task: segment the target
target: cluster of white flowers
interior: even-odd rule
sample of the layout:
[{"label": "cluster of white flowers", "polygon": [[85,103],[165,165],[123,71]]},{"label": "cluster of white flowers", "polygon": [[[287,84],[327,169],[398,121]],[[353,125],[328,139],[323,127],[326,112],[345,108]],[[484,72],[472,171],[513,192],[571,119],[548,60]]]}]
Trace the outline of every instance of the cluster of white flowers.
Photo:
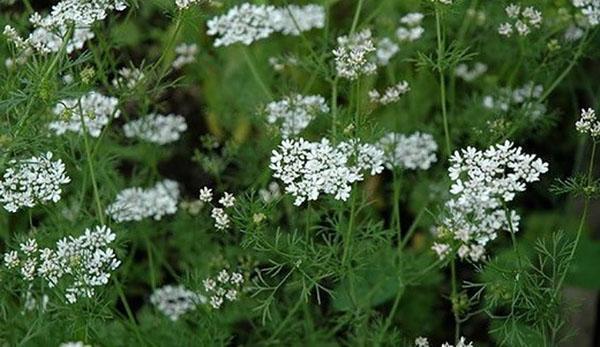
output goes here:
[{"label": "cluster of white flowers", "polygon": [[383,95],[375,89],[371,90],[368,94],[371,102],[383,105],[387,105],[399,101],[401,96],[405,94],[410,91],[410,87],[407,81],[402,81],[397,84],[393,86],[387,88],[383,93]]},{"label": "cluster of white flowers", "polygon": [[421,25],[424,15],[418,12],[409,13],[400,19],[400,25],[396,31],[396,35],[399,41],[403,42],[410,41],[410,42],[415,41],[422,37],[424,33],[424,29]]},{"label": "cluster of white flowers", "polygon": [[204,288],[206,293],[209,298],[209,304],[215,309],[219,309],[226,300],[232,302],[238,300],[241,288],[244,282],[244,278],[242,274],[238,272],[230,272],[223,268],[214,279],[209,277],[204,280],[203,281]]},{"label": "cluster of white flowers", "polygon": [[589,25],[593,27],[593,26],[597,26],[600,22],[600,0],[571,0],[572,4],[576,7],[579,8],[582,14],[586,19]]},{"label": "cluster of white flowers", "polygon": [[53,112],[57,119],[49,123],[48,127],[57,135],[61,135],[69,131],[83,134],[82,122],[90,136],[99,137],[103,129],[109,122],[113,118],[119,118],[120,112],[117,108],[119,102],[117,98],[105,96],[97,92],[93,91],[82,96],[78,99],[65,99],[61,101],[54,107]]},{"label": "cluster of white flowers", "polygon": [[467,64],[463,63],[459,64],[455,69],[455,76],[460,78],[467,82],[471,82],[475,80],[480,77],[487,72],[488,68],[487,65],[480,62],[476,62],[471,69]]},{"label": "cluster of white flowers", "polygon": [[124,125],[123,129],[126,137],[131,138],[138,138],[150,142],[162,145],[176,141],[180,139],[182,133],[187,130],[187,124],[183,116],[171,114],[164,115],[153,113],[139,119],[131,121]]},{"label": "cluster of white flowers", "polygon": [[203,296],[187,289],[181,285],[174,286],[172,285],[167,285],[154,290],[150,298],[150,302],[163,314],[173,321],[177,321],[179,317],[191,311],[196,309],[197,306],[206,302],[206,298]]},{"label": "cluster of white flowers", "polygon": [[428,170],[437,160],[436,154],[438,146],[431,134],[417,132],[407,136],[407,135],[396,133],[388,133],[381,138],[378,145],[385,154],[385,166],[390,170],[399,169],[418,170]]},{"label": "cluster of white flowers", "polygon": [[297,66],[299,62],[297,58],[293,56],[286,56],[284,57],[270,57],[268,60],[269,65],[276,71],[279,72],[283,71],[286,67],[295,66]]},{"label": "cluster of white flowers", "polygon": [[18,269],[22,277],[29,282],[37,278],[42,279],[50,288],[54,288],[60,282],[65,284],[66,288],[65,298],[70,303],[74,303],[83,297],[92,298],[95,294],[95,288],[107,284],[112,272],[118,268],[121,262],[117,259],[114,250],[108,246],[116,239],[116,235],[107,226],[97,226],[93,229],[86,229],[83,235],[78,237],[69,236],[58,241],[54,248],[47,248],[39,249],[36,239],[29,239],[19,245],[19,251],[14,250],[4,254],[4,262],[6,267],[10,269]]},{"label": "cluster of white flowers", "polygon": [[587,134],[586,133],[595,138],[600,136],[600,121],[598,120],[594,109],[590,108],[586,109],[582,109],[580,119],[576,123],[576,127],[577,131],[583,134]]},{"label": "cluster of white flowers", "polygon": [[[448,171],[450,178],[453,182],[450,192],[454,197],[446,203],[447,215],[442,221],[442,225],[438,230],[440,239],[447,237],[451,239],[447,242],[457,241],[461,244],[458,250],[458,254],[461,259],[468,258],[475,262],[483,259],[485,252],[484,248],[488,242],[496,238],[497,232],[503,230],[517,232],[520,218],[515,211],[506,212],[506,204],[514,199],[516,193],[525,191],[527,183],[539,181],[540,175],[548,171],[548,164],[533,155],[523,153],[521,147],[514,147],[513,143],[506,141],[505,143],[492,146],[483,152],[470,147],[454,153],[450,159],[451,166]],[[434,250],[443,258],[451,248],[446,241],[434,244]]]},{"label": "cluster of white flowers", "polygon": [[513,22],[506,22],[501,24],[498,29],[498,34],[508,37],[512,36],[515,30],[521,36],[527,36],[531,31],[530,27],[539,28],[542,22],[542,14],[532,6],[522,9],[520,5],[510,4],[504,9],[507,15]]},{"label": "cluster of white flowers", "polygon": [[200,4],[207,1],[210,2],[213,0],[175,0],[175,3],[178,9],[183,10],[188,8],[193,5],[198,4]]},{"label": "cluster of white flowers", "polygon": [[195,60],[198,52],[198,48],[197,44],[193,43],[191,44],[183,43],[178,45],[175,49],[176,57],[171,66],[175,69],[179,69],[186,65],[193,63]]},{"label": "cluster of white flowers", "polygon": [[384,153],[376,145],[364,144],[357,140],[351,140],[347,142],[343,142],[336,146],[332,145],[328,139],[323,139],[319,142],[307,142],[304,138],[284,140],[277,149],[272,152],[270,168],[274,171],[273,177],[280,179],[285,184],[285,192],[295,197],[294,204],[299,206],[306,200],[310,201],[318,199],[320,194],[332,194],[335,199],[345,201],[350,195],[351,185],[364,179],[363,173],[368,172],[372,175],[379,174],[383,169]]},{"label": "cluster of white flowers", "polygon": [[299,6],[293,5],[278,8],[273,6],[245,3],[230,9],[225,15],[212,18],[207,23],[208,28],[207,35],[217,36],[214,43],[215,47],[231,45],[237,43],[248,45],[254,42],[268,37],[276,31],[286,35],[298,35],[302,32],[317,28],[323,28],[325,23],[325,11],[322,6],[314,5]]},{"label": "cluster of white flowers", "polygon": [[[230,227],[230,219],[225,209],[233,207],[235,204],[236,198],[231,194],[225,191],[223,195],[217,202],[222,206],[220,207],[213,206],[211,212],[211,218],[213,218],[215,224],[213,225],[219,230],[224,230]],[[203,187],[200,191],[199,196],[199,200],[204,203],[211,203],[213,199],[213,193],[211,189],[207,187]]]},{"label": "cluster of white flowers", "polygon": [[280,130],[283,137],[288,137],[297,135],[308,126],[311,121],[319,114],[329,112],[329,108],[324,98],[316,95],[307,96],[297,95],[287,97],[280,101],[275,101],[270,103],[266,106],[267,122],[271,124],[280,123]]},{"label": "cluster of white flowers", "polygon": [[385,37],[385,38],[379,40],[376,45],[376,53],[377,61],[378,65],[383,66],[388,65],[390,61],[400,50],[398,45],[389,38]]},{"label": "cluster of white flowers", "polygon": [[[465,337],[460,337],[459,341],[458,342],[455,346],[447,342],[441,345],[441,347],[474,347],[473,342],[467,342]],[[423,337],[419,337],[415,339],[415,347],[430,347],[430,344],[427,338]]]},{"label": "cluster of white flowers", "polygon": [[152,218],[159,221],[164,216],[176,213],[180,193],[178,183],[174,181],[166,179],[158,183],[150,189],[143,189],[138,187],[128,188],[120,192],[113,203],[106,208],[106,213],[114,220],[119,223],[130,221],[139,221],[146,218]]},{"label": "cluster of white flowers", "polygon": [[258,193],[261,199],[266,203],[270,203],[280,198],[281,196],[281,190],[279,186],[276,182],[270,182],[267,188],[264,188],[260,189]]},{"label": "cluster of white flowers", "polygon": [[533,120],[542,117],[546,112],[546,107],[540,100],[540,99],[544,91],[543,85],[537,85],[532,82],[529,82],[519,88],[512,90],[508,88],[503,88],[498,91],[497,95],[493,96],[489,95],[484,96],[483,101],[483,106],[486,108],[502,112],[508,112],[513,106],[520,106]]},{"label": "cluster of white flowers", "polygon": [[451,5],[453,2],[453,0],[431,0],[429,1],[436,2],[446,5]]},{"label": "cluster of white flowers", "polygon": [[69,342],[65,342],[60,344],[59,347],[92,347],[92,346],[80,341],[74,342],[76,341],[71,341]]},{"label": "cluster of white flowers", "polygon": [[58,52],[64,44],[63,40],[67,34],[69,26],[73,25],[75,29],[65,46],[67,53],[83,48],[86,41],[92,39],[94,35],[90,28],[94,23],[105,19],[110,11],[122,11],[128,6],[124,0],[62,0],[53,6],[48,14],[44,16],[36,12],[31,15],[29,19],[34,28],[27,38],[22,38],[11,26],[5,26],[4,35],[17,46],[21,55],[29,56],[35,52],[44,54]]},{"label": "cluster of white flowers", "polygon": [[113,86],[116,88],[126,88],[130,90],[134,89],[144,80],[145,76],[144,72],[140,68],[136,68],[122,67],[118,72],[116,77],[112,81]]},{"label": "cluster of white flowers", "polygon": [[6,210],[13,213],[24,207],[33,207],[39,203],[43,204],[51,201],[58,202],[61,198],[62,191],[61,186],[70,182],[70,178],[66,175],[64,163],[60,159],[56,160],[52,160],[53,155],[50,151],[45,154],[38,157],[34,156],[28,159],[12,160],[8,163],[10,167],[6,171],[0,180],[0,202]]},{"label": "cluster of white flowers", "polygon": [[375,51],[376,51],[371,32],[368,28],[362,31],[348,36],[342,36],[337,38],[338,47],[333,52],[335,59],[337,73],[340,77],[352,80],[356,79],[360,76],[373,74],[377,70]]}]

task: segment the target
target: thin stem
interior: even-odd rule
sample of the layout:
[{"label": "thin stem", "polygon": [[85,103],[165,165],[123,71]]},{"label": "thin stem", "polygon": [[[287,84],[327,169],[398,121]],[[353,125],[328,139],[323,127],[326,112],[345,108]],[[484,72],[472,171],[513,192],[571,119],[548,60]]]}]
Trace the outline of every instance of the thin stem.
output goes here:
[{"label": "thin stem", "polygon": [[399,287],[396,295],[394,301],[393,305],[387,318],[379,336],[384,337],[388,329],[389,328],[398,308],[401,299],[404,293],[404,287],[399,285]]},{"label": "thin stem", "polygon": [[398,169],[393,169],[393,203],[394,207],[393,216],[393,228],[397,231],[398,243],[397,251],[399,256],[402,249],[402,238],[400,204],[401,180],[402,176]]},{"label": "thin stem", "polygon": [[263,91],[268,97],[268,98],[273,99],[273,96],[270,90],[265,83],[257,69],[253,59],[250,55],[247,49],[248,48],[243,48],[242,51],[245,59],[249,67],[254,78]]},{"label": "thin stem", "polygon": [[458,304],[457,280],[456,267],[455,260],[453,256],[450,264],[451,266],[451,298],[452,310],[454,315],[455,325],[455,343],[457,343],[460,336],[460,319],[458,309],[459,309]]},{"label": "thin stem", "polygon": [[332,90],[331,103],[332,125],[332,134],[334,142],[336,141],[337,135],[337,113],[338,83],[338,77],[336,76],[331,85]]},{"label": "thin stem", "polygon": [[128,318],[133,326],[133,329],[136,335],[136,336],[142,345],[146,345],[146,343],[141,336],[139,331],[138,326],[131,309],[128,303],[122,288],[122,285],[119,280],[115,277],[114,280],[116,284],[118,294],[127,314]]},{"label": "thin stem", "polygon": [[86,157],[91,178],[96,208],[97,215],[102,225],[105,224],[102,206],[100,201],[98,188],[96,179],[95,174],[95,170],[93,164],[93,158],[91,154],[88,137],[88,132],[84,120],[83,116],[83,112],[80,101],[78,103],[80,120],[83,133],[84,143],[84,148],[86,153]]},{"label": "thin stem", "polygon": [[408,242],[416,230],[419,223],[426,210],[424,206],[416,217],[403,239],[401,241],[401,247],[403,250],[406,246]]},{"label": "thin stem", "polygon": [[350,32],[351,36],[354,33],[357,27],[363,5],[364,0],[359,0],[356,8],[353,20],[352,25]]},{"label": "thin stem", "polygon": [[351,240],[352,230],[354,227],[354,223],[356,211],[356,193],[352,193],[352,198],[350,216],[348,227],[345,234],[344,241],[344,247],[342,259],[342,264],[345,266],[347,262],[347,257],[348,257]]},{"label": "thin stem", "polygon": [[442,111],[444,131],[445,137],[446,148],[448,156],[451,156],[451,144],[449,130],[446,101],[446,91],[444,70],[442,67],[442,61],[444,54],[445,49],[442,34],[440,9],[436,5],[435,9],[436,23],[437,49],[437,67],[439,75],[440,93],[440,99]]}]

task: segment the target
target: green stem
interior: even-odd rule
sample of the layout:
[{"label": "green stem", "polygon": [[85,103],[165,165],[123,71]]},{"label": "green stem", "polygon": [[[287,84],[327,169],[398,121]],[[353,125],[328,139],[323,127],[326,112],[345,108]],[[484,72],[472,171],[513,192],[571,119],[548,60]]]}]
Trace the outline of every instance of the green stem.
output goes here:
[{"label": "green stem", "polygon": [[456,266],[454,256],[451,261],[451,292],[452,290],[451,297],[452,311],[453,311],[455,323],[455,333],[454,331],[455,339],[455,343],[457,343],[460,336],[460,319],[458,309],[459,309],[458,304],[457,278],[456,270]]},{"label": "green stem", "polygon": [[337,113],[338,83],[338,77],[336,76],[332,82],[331,88],[332,88],[331,104],[332,126],[332,133],[334,144],[337,138]]},{"label": "green stem", "polygon": [[404,293],[404,288],[403,286],[399,286],[397,293],[394,300],[393,305],[387,318],[381,331],[380,335],[380,339],[384,337],[388,329],[389,328],[398,308],[401,299]]},{"label": "green stem", "polygon": [[364,0],[359,0],[356,8],[352,24],[352,26],[350,31],[350,35],[352,35],[355,31],[357,27],[363,5]]},{"label": "green stem", "polygon": [[115,276],[114,280],[116,284],[118,294],[127,314],[129,320],[132,325],[137,338],[142,345],[146,345],[146,343],[143,339],[139,331],[138,326],[131,309],[128,303],[122,288],[122,285],[119,280]]},{"label": "green stem", "polygon": [[263,91],[267,96],[269,99],[273,99],[273,96],[270,90],[265,83],[257,69],[255,64],[247,49],[248,48],[243,48],[242,51],[245,59],[249,67],[254,78]]},{"label": "green stem", "polygon": [[342,263],[345,267],[347,264],[347,257],[348,257],[351,240],[352,233],[354,226],[355,217],[356,211],[356,193],[352,192],[352,198],[350,215],[349,224],[345,234],[344,241],[344,247],[342,259]]},{"label": "green stem", "polygon": [[100,224],[104,225],[105,223],[103,211],[99,196],[99,192],[95,175],[95,170],[93,164],[93,158],[91,154],[88,137],[88,133],[87,128],[84,121],[83,115],[83,111],[80,101],[78,103],[80,120],[83,133],[84,143],[84,147],[86,154],[86,160],[88,164],[88,168],[90,172],[96,209],[97,215],[100,221]]},{"label": "green stem", "polygon": [[402,250],[402,237],[401,222],[400,203],[401,181],[401,173],[398,173],[399,169],[393,169],[393,201],[394,209],[393,214],[393,224],[394,228],[397,232],[398,242],[398,246],[397,250],[399,256]]},{"label": "green stem", "polygon": [[437,48],[437,69],[439,74],[440,94],[440,99],[442,111],[445,139],[447,154],[449,156],[451,156],[451,142],[450,138],[448,121],[446,101],[446,91],[444,70],[442,67],[442,61],[444,54],[445,49],[442,34],[441,22],[441,18],[440,11],[437,4],[435,8],[436,24]]}]

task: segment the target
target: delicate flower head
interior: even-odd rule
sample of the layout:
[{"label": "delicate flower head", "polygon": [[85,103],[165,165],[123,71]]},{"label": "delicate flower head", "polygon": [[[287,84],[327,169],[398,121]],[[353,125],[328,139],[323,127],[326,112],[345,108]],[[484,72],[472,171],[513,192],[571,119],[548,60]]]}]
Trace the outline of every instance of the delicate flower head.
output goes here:
[{"label": "delicate flower head", "polygon": [[587,109],[582,109],[580,119],[576,123],[576,127],[577,131],[583,134],[588,134],[595,138],[600,136],[600,121],[598,120],[594,109],[589,108]]},{"label": "delicate flower head", "polygon": [[362,31],[348,36],[342,36],[337,38],[338,47],[332,52],[335,57],[336,69],[339,76],[353,81],[362,75],[369,75],[375,73],[377,67],[374,61],[376,58],[374,53],[376,49],[373,42],[371,32],[368,28]]},{"label": "delicate flower head", "polygon": [[115,201],[107,207],[106,213],[118,223],[130,221],[139,221],[146,218],[152,218],[159,221],[163,216],[173,214],[177,211],[177,205],[180,194],[179,188],[177,182],[170,180],[163,180],[150,189],[143,189],[138,187],[128,188],[120,192],[115,199]]},{"label": "delicate flower head", "polygon": [[123,67],[117,72],[117,77],[113,79],[112,83],[114,87],[119,88],[126,88],[130,90],[134,89],[142,83],[145,77],[144,73],[141,69],[137,68]]},{"label": "delicate flower head", "polygon": [[586,20],[589,25],[593,27],[600,24],[600,0],[571,0],[573,5],[580,10],[581,14]]},{"label": "delicate flower head", "polygon": [[61,186],[70,182],[70,178],[67,176],[64,163],[60,159],[56,160],[52,160],[53,154],[49,152],[44,155],[38,157],[34,156],[28,159],[12,160],[8,163],[9,167],[5,172],[0,180],[0,202],[7,211],[11,212],[15,212],[22,208],[28,207],[31,208],[38,204],[44,204],[50,202],[58,202],[61,198],[62,189]]},{"label": "delicate flower head", "polygon": [[401,96],[409,92],[410,91],[410,87],[407,81],[402,81],[397,84],[389,87],[383,92],[383,96],[378,90],[374,89],[369,92],[369,97],[372,103],[387,105],[399,101]]},{"label": "delicate flower head", "polygon": [[385,37],[377,42],[376,46],[376,50],[377,64],[381,66],[385,66],[389,64],[390,61],[400,50],[398,45],[387,37]]},{"label": "delicate flower head", "polygon": [[421,25],[424,15],[418,12],[409,13],[404,16],[400,19],[400,25],[396,31],[396,36],[399,41],[404,42],[410,42],[415,41],[422,37],[424,33],[424,29]]},{"label": "delicate flower head", "polygon": [[203,283],[206,295],[209,296],[209,304],[215,309],[219,309],[227,301],[232,302],[238,300],[245,280],[242,274],[238,272],[230,272],[226,269],[222,269],[214,279],[210,277],[203,280]]},{"label": "delicate flower head", "polygon": [[182,133],[187,130],[187,124],[185,120],[182,116],[173,114],[164,115],[153,113],[139,119],[131,121],[124,125],[123,129],[127,138],[138,138],[150,142],[162,145],[174,142],[180,139]]},{"label": "delicate flower head", "polygon": [[180,43],[175,49],[176,57],[171,66],[175,69],[180,69],[184,66],[192,63],[196,60],[196,56],[198,52],[198,48],[197,44],[193,43],[189,44],[185,43]]},{"label": "delicate flower head", "polygon": [[320,96],[313,95],[309,96],[296,95],[287,97],[280,101],[275,101],[268,104],[266,108],[267,118],[267,122],[271,124],[279,123],[282,136],[286,138],[297,135],[308,126],[311,121],[319,114],[329,112],[329,109],[324,98]]},{"label": "delicate flower head", "polygon": [[407,135],[396,133],[388,133],[379,141],[378,146],[382,149],[385,154],[385,166],[390,170],[397,168],[413,170],[428,170],[437,160],[436,154],[438,146],[432,135],[424,133],[417,132],[407,136]]},{"label": "delicate flower head", "polygon": [[206,302],[206,298],[203,296],[187,289],[181,285],[167,285],[153,291],[149,301],[163,314],[173,321],[177,321],[180,317],[190,311],[195,310],[197,306]]},{"label": "delicate flower head", "polygon": [[78,99],[65,99],[61,101],[54,107],[53,112],[57,119],[49,123],[48,127],[57,135],[62,135],[69,131],[82,134],[84,130],[82,124],[89,135],[93,137],[99,137],[104,127],[110,122],[112,118],[119,118],[120,112],[117,108],[119,101],[113,97],[108,97],[93,91],[82,96]]},{"label": "delicate flower head", "polygon": [[526,36],[531,32],[531,28],[540,28],[542,21],[542,13],[533,7],[527,7],[523,9],[519,5],[511,4],[504,9],[510,21],[501,24],[498,28],[498,33],[503,36],[510,37],[516,31],[521,36]]}]

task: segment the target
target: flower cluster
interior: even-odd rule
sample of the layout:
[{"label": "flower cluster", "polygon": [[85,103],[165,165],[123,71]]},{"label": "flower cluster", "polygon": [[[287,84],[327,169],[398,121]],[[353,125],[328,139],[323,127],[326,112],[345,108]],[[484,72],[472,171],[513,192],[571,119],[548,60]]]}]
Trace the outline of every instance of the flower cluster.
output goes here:
[{"label": "flower cluster", "polygon": [[[225,191],[223,195],[218,201],[221,207],[217,207],[213,206],[211,212],[211,218],[214,220],[215,226],[218,230],[224,230],[229,228],[230,223],[230,219],[225,209],[233,207],[235,204],[236,199],[233,195]],[[203,187],[200,191],[199,200],[204,203],[211,203],[213,199],[213,193],[211,189],[207,187]]]},{"label": "flower cluster", "polygon": [[537,85],[532,82],[529,82],[521,87],[515,89],[503,88],[499,90],[495,96],[487,95],[483,97],[483,107],[500,112],[508,112],[512,107],[519,106],[533,119],[541,118],[546,112],[546,107],[540,100],[544,90],[543,85]]},{"label": "flower cluster", "polygon": [[267,118],[267,122],[271,124],[280,123],[280,130],[283,137],[288,137],[297,135],[308,126],[311,121],[320,113],[328,113],[329,109],[324,98],[320,96],[311,95],[311,96],[294,95],[294,96],[284,98],[283,100],[269,103],[266,108]]},{"label": "flower cluster", "polygon": [[66,175],[64,163],[60,159],[56,160],[52,160],[53,154],[49,152],[44,155],[38,157],[34,156],[28,159],[16,160],[11,160],[9,163],[10,167],[5,172],[0,180],[0,202],[6,210],[13,213],[24,207],[34,207],[37,203],[58,202],[61,198],[62,191],[61,186],[70,182],[70,178]]},{"label": "flower cluster", "polygon": [[109,122],[113,118],[119,118],[120,112],[117,108],[119,101],[113,97],[108,97],[93,91],[82,96],[78,99],[66,99],[61,101],[54,107],[53,112],[57,119],[49,123],[48,127],[57,135],[65,134],[68,131],[75,132],[80,134],[84,133],[83,124],[87,133],[93,137],[99,137],[103,129]]},{"label": "flower cluster", "polygon": [[452,249],[449,244],[457,240],[460,244],[458,254],[461,259],[469,258],[475,262],[480,260],[484,257],[486,244],[496,238],[498,231],[507,230],[515,233],[518,229],[519,216],[515,212],[506,210],[506,204],[514,199],[516,193],[525,191],[527,183],[539,181],[540,175],[548,171],[548,164],[533,155],[523,153],[521,147],[514,147],[513,143],[507,142],[493,146],[482,152],[471,147],[454,153],[450,159],[451,166],[448,171],[450,178],[453,182],[450,192],[454,197],[445,204],[448,214],[442,221],[442,225],[438,230],[440,239],[446,239],[447,242],[435,243],[434,249],[442,258]]},{"label": "flower cluster", "polygon": [[387,88],[383,93],[383,95],[378,91],[374,89],[374,90],[369,91],[369,97],[372,103],[375,103],[383,105],[387,105],[399,101],[401,96],[405,94],[411,90],[407,81],[402,81],[397,84],[393,86]]},{"label": "flower cluster", "polygon": [[576,127],[577,131],[583,134],[587,134],[586,133],[595,138],[600,135],[600,121],[598,120],[594,109],[590,108],[581,110],[581,115],[580,119],[576,123]]},{"label": "flower cluster", "polygon": [[282,57],[270,57],[268,60],[269,65],[276,71],[279,72],[283,71],[286,67],[297,66],[299,62],[297,58],[293,56],[286,56]]},{"label": "flower cluster", "polygon": [[413,13],[409,13],[400,19],[400,25],[396,31],[396,35],[399,41],[403,42],[410,41],[410,42],[415,41],[422,37],[424,33],[424,29],[421,25],[424,15],[418,12]]},{"label": "flower cluster", "polygon": [[328,139],[323,139],[319,142],[308,142],[304,138],[284,140],[272,154],[270,167],[274,172],[272,176],[279,179],[285,184],[285,192],[295,197],[294,204],[299,206],[305,201],[317,200],[320,194],[328,194],[333,195],[335,199],[345,201],[349,197],[352,184],[364,179],[363,172],[368,172],[372,175],[379,174],[383,169],[384,152],[375,145],[361,143],[357,140],[343,142],[336,146],[332,145]]},{"label": "flower cluster", "polygon": [[[182,10],[186,9],[195,4],[200,4],[207,1],[208,0],[179,0],[175,0],[175,3],[178,9]],[[209,2],[213,0],[209,0]]]},{"label": "flower cluster", "polygon": [[600,0],[571,0],[572,4],[576,7],[579,8],[582,14],[586,19],[590,26],[597,26],[600,22]]},{"label": "flower cluster", "polygon": [[74,342],[76,341],[71,341],[69,342],[65,342],[60,344],[59,347],[92,347],[92,346],[80,341]]},{"label": "flower cluster", "polygon": [[175,49],[176,57],[171,66],[175,69],[179,69],[186,65],[194,62],[196,58],[198,51],[198,47],[195,43],[189,44],[183,43],[178,45]]},{"label": "flower cluster", "polygon": [[438,146],[431,134],[417,132],[407,136],[407,135],[396,133],[389,133],[380,139],[378,145],[385,154],[385,166],[390,170],[399,169],[418,170],[428,170],[437,160],[436,154]]},{"label": "flower cluster", "polygon": [[[94,23],[105,19],[110,11],[122,11],[128,6],[124,0],[62,0],[53,6],[49,13],[45,17],[36,12],[29,17],[34,29],[25,40],[11,26],[5,26],[4,35],[17,46],[23,55],[31,55],[34,51],[44,54],[58,52],[64,44],[67,54],[82,48],[86,41],[92,39],[94,35],[90,28]],[[74,31],[65,45],[63,38],[68,35],[70,25],[74,25]]]},{"label": "flower cluster", "polygon": [[466,82],[471,82],[482,76],[482,75],[486,73],[488,68],[487,65],[477,61],[471,69],[467,64],[463,63],[457,65],[454,72],[456,76],[462,79]]},{"label": "flower cluster", "polygon": [[117,76],[113,79],[112,83],[115,88],[125,88],[130,90],[134,89],[144,80],[145,76],[142,70],[138,68],[134,68],[124,67],[119,70]]},{"label": "flower cluster", "polygon": [[337,73],[340,77],[352,80],[356,80],[361,75],[369,75],[375,73],[377,67],[375,63],[376,58],[374,53],[376,49],[373,42],[371,32],[368,28],[362,31],[348,36],[342,36],[337,38],[338,47],[333,52],[335,59]]},{"label": "flower cluster", "polygon": [[238,272],[230,272],[223,268],[214,279],[209,277],[202,281],[206,293],[209,297],[209,304],[215,309],[219,309],[226,300],[231,302],[238,300],[239,294],[242,286],[244,282],[244,278],[242,274]]},{"label": "flower cluster", "polygon": [[507,15],[513,22],[506,22],[501,24],[498,29],[498,34],[509,37],[516,31],[521,36],[527,36],[531,31],[530,27],[539,28],[542,22],[542,17],[541,13],[533,7],[527,7],[522,9],[520,5],[510,4],[504,9]]},{"label": "flower cluster", "polygon": [[390,39],[386,37],[386,38],[381,39],[377,42],[376,47],[376,53],[377,61],[378,65],[383,66],[388,65],[390,61],[400,50],[398,45]]},{"label": "flower cluster", "polygon": [[279,8],[272,6],[245,3],[232,8],[224,15],[213,18],[207,22],[208,29],[207,34],[213,36],[217,36],[214,43],[215,47],[231,45],[237,43],[248,45],[254,42],[268,37],[273,33],[278,32],[288,35],[298,35],[302,32],[317,28],[323,28],[325,21],[325,12],[323,6],[313,5],[300,6],[294,5]]},{"label": "flower cluster", "polygon": [[107,207],[106,213],[118,223],[130,221],[139,221],[146,218],[152,218],[159,221],[163,216],[173,214],[177,211],[177,206],[180,194],[179,188],[177,182],[168,179],[157,183],[154,187],[147,189],[143,189],[138,187],[128,188],[120,192],[117,196],[114,202]]},{"label": "flower cluster", "polygon": [[187,289],[181,285],[174,286],[172,285],[167,285],[154,290],[150,298],[150,302],[163,314],[173,321],[177,321],[179,317],[193,310],[195,310],[198,305],[206,302],[206,298],[201,295]]},{"label": "flower cluster", "polygon": [[123,129],[126,137],[133,138],[138,138],[150,142],[162,145],[176,141],[180,139],[182,133],[187,130],[187,125],[184,118],[182,116],[173,114],[165,115],[157,114],[153,113],[139,119],[131,121],[124,125]]},{"label": "flower cluster", "polygon": [[121,262],[117,259],[114,250],[108,246],[116,239],[116,235],[107,226],[97,226],[93,229],[86,229],[83,235],[78,237],[69,236],[58,241],[54,248],[47,248],[39,249],[36,239],[30,239],[20,244],[19,251],[10,251],[4,255],[5,266],[10,269],[19,269],[21,276],[28,281],[32,281],[37,278],[42,279],[50,288],[54,288],[60,283],[65,285],[66,289],[65,299],[70,303],[74,303],[83,297],[92,298],[95,294],[95,288],[107,285],[112,272],[118,268]]}]

